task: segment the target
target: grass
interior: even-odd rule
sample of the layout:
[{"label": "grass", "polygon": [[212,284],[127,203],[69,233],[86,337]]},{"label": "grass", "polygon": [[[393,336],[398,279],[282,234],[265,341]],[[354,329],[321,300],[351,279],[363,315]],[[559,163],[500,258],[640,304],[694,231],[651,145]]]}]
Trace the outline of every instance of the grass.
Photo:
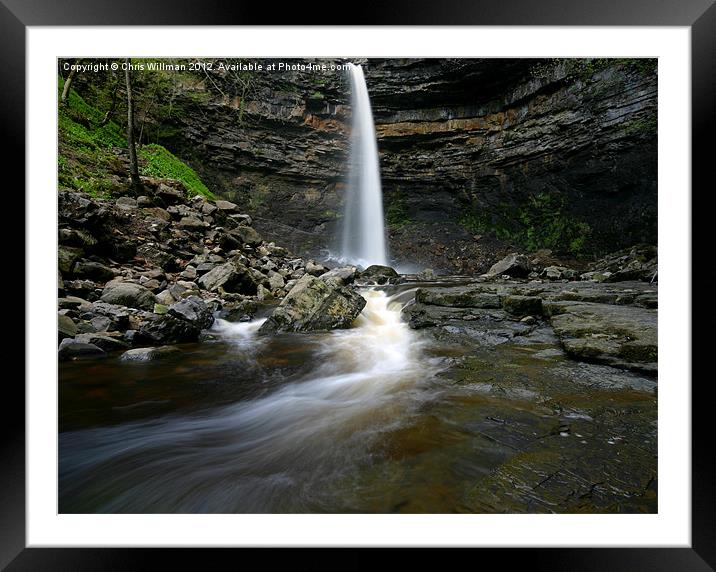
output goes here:
[{"label": "grass", "polygon": [[148,144],[138,150],[139,157],[146,163],[140,170],[142,175],[180,180],[186,188],[190,196],[201,195],[211,199],[215,199],[214,195],[201,180],[193,169],[159,144]]}]

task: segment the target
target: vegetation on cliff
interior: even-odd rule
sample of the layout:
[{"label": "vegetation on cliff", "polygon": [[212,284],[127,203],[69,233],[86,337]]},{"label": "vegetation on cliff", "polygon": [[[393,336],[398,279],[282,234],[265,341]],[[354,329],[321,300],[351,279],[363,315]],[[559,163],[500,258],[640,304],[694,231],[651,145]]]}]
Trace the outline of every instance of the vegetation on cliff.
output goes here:
[{"label": "vegetation on cliff", "polygon": [[[93,101],[89,102],[73,88],[68,89],[65,100],[61,100],[65,82],[62,77],[58,76],[58,187],[83,191],[94,197],[106,197],[124,194],[128,181],[128,169],[125,157],[128,147],[125,130],[120,124],[120,115],[117,110],[117,84],[108,83],[102,88],[95,86],[88,92]],[[143,144],[138,149],[140,171],[143,176],[173,179],[182,182],[189,196],[201,195],[211,199],[215,197],[194,170],[185,162],[157,143]],[[103,112],[97,105],[104,105],[107,109]]]}]

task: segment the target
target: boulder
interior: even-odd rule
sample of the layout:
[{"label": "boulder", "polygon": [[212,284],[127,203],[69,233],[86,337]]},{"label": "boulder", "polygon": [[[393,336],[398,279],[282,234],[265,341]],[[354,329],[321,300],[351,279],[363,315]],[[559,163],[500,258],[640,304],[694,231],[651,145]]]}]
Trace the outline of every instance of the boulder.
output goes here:
[{"label": "boulder", "polygon": [[549,266],[544,268],[540,274],[541,277],[550,280],[577,280],[580,276],[576,270],[560,266]]},{"label": "boulder", "polygon": [[71,274],[74,268],[76,262],[80,259],[84,252],[82,248],[62,245],[58,247],[58,263],[59,271],[65,274]]},{"label": "boulder", "polygon": [[126,196],[120,196],[115,202],[116,206],[122,210],[132,210],[138,208],[138,204],[137,199]]},{"label": "boulder", "polygon": [[106,282],[113,279],[115,275],[111,268],[98,262],[82,259],[75,262],[74,271],[75,276],[100,282]]},{"label": "boulder", "polygon": [[214,268],[199,278],[197,282],[200,287],[206,290],[217,292],[221,290],[232,293],[238,293],[252,295],[256,294],[258,284],[262,282],[265,278],[257,271],[250,269],[239,263],[227,262]]},{"label": "boulder", "polygon": [[241,243],[253,247],[259,246],[263,242],[263,238],[260,235],[254,228],[247,226],[239,226],[227,232]]},{"label": "boulder", "polygon": [[359,274],[359,279],[361,283],[371,283],[380,285],[389,284],[396,284],[400,282],[401,278],[399,274],[391,267],[380,265],[371,265]]},{"label": "boulder", "polygon": [[347,266],[343,267],[335,268],[321,275],[320,278],[325,281],[335,281],[339,286],[347,285],[354,282],[357,272],[357,268],[354,266]]},{"label": "boulder", "polygon": [[140,326],[134,337],[137,342],[158,345],[162,345],[187,342],[193,342],[197,341],[201,330],[193,324],[187,321],[168,314],[161,315],[153,314],[149,314],[148,317]]},{"label": "boulder", "polygon": [[105,355],[105,352],[100,348],[94,344],[78,342],[71,338],[65,338],[60,343],[58,350],[58,357],[60,361],[64,361],[72,359],[78,359],[88,357],[97,357]]},{"label": "boulder", "polygon": [[487,277],[495,277],[505,275],[518,278],[523,278],[528,276],[531,271],[531,264],[529,258],[523,254],[512,253],[507,256],[492,266],[484,276]]},{"label": "boulder", "polygon": [[58,317],[58,341],[62,341],[66,338],[72,338],[76,335],[78,330],[76,324],[69,316],[60,314]]},{"label": "boulder", "polygon": [[103,291],[100,300],[107,303],[139,309],[152,310],[156,300],[155,295],[149,290],[143,286],[137,284],[125,282],[115,282],[107,285]]},{"label": "boulder", "polygon": [[147,264],[158,267],[164,270],[166,270],[172,267],[175,258],[169,253],[165,252],[153,244],[143,244],[137,248],[137,256],[143,259]]},{"label": "boulder", "polygon": [[168,314],[172,316],[186,321],[200,329],[204,329],[208,328],[213,324],[214,320],[211,309],[207,305],[204,300],[196,296],[190,296],[169,306],[168,310]]},{"label": "boulder", "polygon": [[306,273],[315,276],[320,276],[325,273],[328,269],[322,265],[318,264],[311,260],[306,263],[305,269]]},{"label": "boulder", "polygon": [[120,357],[121,361],[136,362],[143,362],[163,359],[174,356],[181,353],[181,350],[175,346],[168,345],[166,346],[143,348],[138,348],[129,350],[123,353]]},{"label": "boulder", "polygon": [[208,223],[205,222],[194,216],[186,216],[181,219],[177,225],[180,229],[181,228],[188,230],[202,230],[209,227]]},{"label": "boulder", "polygon": [[156,191],[156,195],[163,200],[165,204],[171,205],[185,202],[185,196],[182,192],[163,183],[160,183]]},{"label": "boulder", "polygon": [[216,208],[227,213],[232,213],[238,211],[238,206],[234,203],[224,200],[216,200],[215,203]]},{"label": "boulder", "polygon": [[270,270],[268,276],[269,286],[271,290],[277,290],[282,289],[285,285],[285,281],[283,277],[280,273]]},{"label": "boulder", "polygon": [[77,342],[94,345],[106,352],[124,350],[125,350],[130,346],[125,341],[119,338],[105,334],[95,333],[86,333],[82,334],[78,334],[75,338],[76,343]]},{"label": "boulder", "polygon": [[[128,308],[122,305],[112,304],[100,301],[95,301],[92,305],[92,312],[100,317],[108,318],[110,324],[114,330],[125,330],[129,325],[129,318],[130,314]],[[99,324],[95,326],[98,332],[108,328],[99,328]],[[95,317],[90,320],[94,326]]]},{"label": "boulder", "polygon": [[261,327],[259,332],[264,334],[278,331],[291,332],[301,332],[349,328],[365,306],[366,300],[354,291],[333,281],[328,281],[306,274],[295,285]]}]

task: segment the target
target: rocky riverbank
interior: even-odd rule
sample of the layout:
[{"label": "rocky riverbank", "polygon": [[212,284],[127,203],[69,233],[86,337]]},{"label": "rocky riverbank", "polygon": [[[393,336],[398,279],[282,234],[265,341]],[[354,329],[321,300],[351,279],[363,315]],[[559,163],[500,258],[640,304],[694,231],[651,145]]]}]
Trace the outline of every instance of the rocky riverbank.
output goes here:
[{"label": "rocky riverbank", "polygon": [[[234,203],[197,196],[188,199],[185,189],[175,180],[144,179],[144,194],[105,200],[92,198],[83,193],[66,190],[59,191],[59,215],[58,336],[60,360],[103,355],[109,352],[133,350],[125,355],[128,360],[153,359],[170,354],[150,348],[198,340],[217,317],[233,321],[248,321],[260,313],[266,314],[292,291],[291,304],[304,292],[293,324],[284,326],[295,331],[349,326],[366,302],[347,286],[356,275],[355,267],[331,272],[321,264],[293,256],[285,249],[263,239],[253,227],[251,218]],[[280,306],[273,323],[277,321],[286,305]]]}]

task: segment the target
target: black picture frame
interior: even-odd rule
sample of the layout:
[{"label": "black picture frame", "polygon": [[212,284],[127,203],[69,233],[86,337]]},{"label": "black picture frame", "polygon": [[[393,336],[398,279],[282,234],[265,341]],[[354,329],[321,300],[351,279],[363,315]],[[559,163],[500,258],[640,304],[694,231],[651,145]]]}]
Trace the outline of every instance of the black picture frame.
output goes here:
[{"label": "black picture frame", "polygon": [[[17,166],[25,163],[25,35],[27,26],[100,25],[346,25],[453,25],[684,26],[691,27],[692,71],[692,208],[697,195],[715,187],[710,169],[716,95],[716,7],[711,0],[542,0],[538,3],[522,0],[479,1],[443,0],[438,4],[427,0],[403,0],[357,6],[339,16],[341,7],[334,2],[283,4],[271,10],[263,3],[175,0],[111,2],[107,0],[0,0],[0,60],[4,84],[0,90],[0,111],[6,142],[11,142],[5,152],[6,165]],[[715,435],[708,410],[714,385],[707,377],[698,378],[692,386],[692,548],[565,549],[481,549],[475,567],[508,570],[521,561],[538,570],[716,570],[715,472],[711,462],[711,438]],[[8,375],[4,381],[4,407],[0,483],[0,567],[10,570],[124,570],[171,566],[172,561],[204,569],[225,551],[234,559],[238,549],[223,549],[207,554],[209,549],[25,548],[25,395],[23,385]],[[377,555],[374,550],[346,549],[327,555],[332,567],[362,568]],[[308,557],[304,549],[287,549],[262,556],[262,566],[272,568],[278,559],[295,567]],[[704,257],[710,242],[692,236],[692,265]],[[417,554],[423,564],[435,559],[444,566],[449,554],[440,550]],[[692,356],[708,355],[707,339],[697,337],[693,331]],[[707,286],[714,273],[712,266],[692,289],[694,296]],[[24,189],[24,170],[12,169],[19,179],[14,186],[14,201],[19,202],[19,189]],[[313,569],[323,562],[311,555]]]}]

